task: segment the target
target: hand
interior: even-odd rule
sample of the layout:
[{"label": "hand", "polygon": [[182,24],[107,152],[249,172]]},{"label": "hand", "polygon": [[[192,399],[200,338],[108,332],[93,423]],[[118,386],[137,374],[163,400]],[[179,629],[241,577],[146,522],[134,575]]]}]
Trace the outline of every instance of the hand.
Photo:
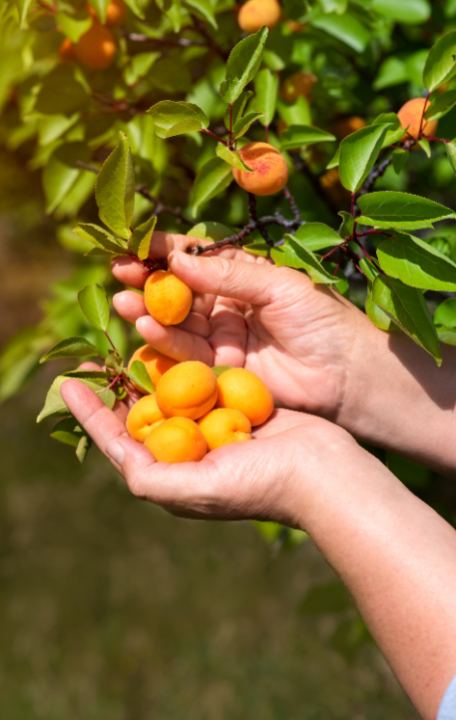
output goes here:
[{"label": "hand", "polygon": [[[121,292],[113,299],[116,310],[127,320],[134,322],[145,341],[178,361],[200,360],[210,365],[229,365],[247,368],[260,376],[272,391],[277,405],[298,410],[305,410],[335,420],[342,404],[353,351],[357,343],[358,326],[369,332],[371,325],[362,313],[336,293],[322,286],[315,286],[306,275],[287,268],[278,269],[264,259],[234,248],[223,249],[218,256],[198,258],[181,252],[196,241],[188,237],[155,233],[152,253],[155,258],[169,257],[170,268],[196,292],[192,314],[178,327],[163,327],[147,314],[142,296],[130,291]],[[147,276],[140,264],[130,259],[118,258],[113,263],[113,274],[125,284],[141,289]]]}]

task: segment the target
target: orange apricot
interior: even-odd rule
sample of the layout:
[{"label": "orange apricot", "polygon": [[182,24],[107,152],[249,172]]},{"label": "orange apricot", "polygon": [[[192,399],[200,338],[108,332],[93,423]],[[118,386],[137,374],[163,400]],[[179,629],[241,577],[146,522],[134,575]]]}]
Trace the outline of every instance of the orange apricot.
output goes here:
[{"label": "orange apricot", "polygon": [[430,136],[434,136],[438,125],[438,121],[429,122],[422,117],[429,106],[429,101],[424,98],[415,98],[404,104],[397,114],[403,129],[408,131],[403,137],[402,141],[412,138],[419,140],[421,133]]},{"label": "orange apricot", "polygon": [[144,363],[148,374],[155,388],[157,386],[159,381],[168,370],[178,364],[176,361],[164,355],[149,345],[145,345],[136,350],[131,359],[128,368],[130,369],[133,362],[140,361]]},{"label": "orange apricot", "polygon": [[196,420],[204,416],[215,406],[217,399],[217,379],[211,368],[203,363],[196,361],[188,361],[177,365],[166,372],[159,382],[156,391],[158,406],[167,417],[185,417]]},{"label": "orange apricot", "polygon": [[242,171],[233,167],[233,174],[236,181],[243,189],[258,196],[268,196],[280,192],[285,186],[288,180],[288,167],[282,154],[272,146],[263,142],[252,142],[240,149],[239,154],[244,162],[253,172]]},{"label": "orange apricot", "polygon": [[203,435],[197,424],[188,418],[180,417],[175,417],[165,421],[151,430],[144,443],[158,462],[174,463],[197,462],[203,459],[207,452],[207,445]]},{"label": "orange apricot", "polygon": [[217,386],[218,394],[217,407],[235,409],[244,414],[253,426],[261,425],[269,418],[274,409],[274,401],[271,393],[263,381],[251,371],[238,368],[233,368],[222,373],[217,380]]},{"label": "orange apricot", "polygon": [[277,25],[281,17],[281,8],[278,0],[248,0],[241,8],[239,12],[238,21],[240,28],[247,33],[256,33],[261,27],[266,26],[271,29]]},{"label": "orange apricot", "polygon": [[90,29],[80,37],[75,47],[76,55],[80,62],[90,68],[95,69],[106,69],[112,63],[116,50],[116,46],[114,37],[111,31],[96,20],[94,20]]},{"label": "orange apricot", "polygon": [[[106,12],[106,19],[105,23],[107,26],[112,28],[121,26],[124,22],[126,18],[128,8],[124,1],[125,0],[112,0],[108,5]],[[87,8],[88,12],[95,18],[97,18],[97,14],[92,6],[88,5]]]},{"label": "orange apricot", "polygon": [[353,133],[363,128],[367,125],[366,121],[362,118],[357,116],[352,116],[347,118],[343,118],[337,121],[334,127],[334,133],[337,138],[341,140]]},{"label": "orange apricot", "polygon": [[144,298],[147,310],[152,317],[158,322],[165,326],[175,325],[184,321],[188,315],[191,309],[193,300],[193,294],[190,288],[181,280],[170,271],[159,270],[152,273],[148,278],[145,285]]},{"label": "orange apricot", "polygon": [[75,62],[77,59],[75,48],[70,38],[66,38],[59,47],[58,52],[61,60],[65,62]]},{"label": "orange apricot", "polygon": [[311,90],[318,80],[316,76],[312,73],[302,71],[292,74],[284,83],[281,90],[281,95],[283,99],[289,102],[294,102],[299,97],[304,97],[310,100]]},{"label": "orange apricot", "polygon": [[155,394],[143,396],[131,409],[128,415],[126,423],[127,430],[131,437],[139,442],[144,443],[148,435],[152,429],[166,420],[165,416],[158,407]]},{"label": "orange apricot", "polygon": [[246,441],[251,439],[251,424],[248,418],[241,412],[235,409],[222,408],[211,411],[197,423],[204,436],[210,451],[222,446],[238,442]]}]

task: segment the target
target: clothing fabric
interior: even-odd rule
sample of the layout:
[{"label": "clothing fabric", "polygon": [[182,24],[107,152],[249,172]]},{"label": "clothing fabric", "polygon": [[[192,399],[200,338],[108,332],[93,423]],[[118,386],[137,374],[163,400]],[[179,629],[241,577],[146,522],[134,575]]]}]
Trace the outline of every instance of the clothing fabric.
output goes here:
[{"label": "clothing fabric", "polygon": [[437,718],[437,720],[456,720],[456,676],[449,686],[445,694],[441,704]]}]

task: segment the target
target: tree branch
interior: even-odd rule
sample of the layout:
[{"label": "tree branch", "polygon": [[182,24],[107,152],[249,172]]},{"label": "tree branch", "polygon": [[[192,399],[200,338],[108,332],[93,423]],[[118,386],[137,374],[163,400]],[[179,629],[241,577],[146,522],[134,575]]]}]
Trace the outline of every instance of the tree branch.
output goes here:
[{"label": "tree branch", "polygon": [[300,156],[293,153],[292,156],[293,163],[298,171],[302,171],[308,179],[314,191],[334,216],[339,220],[338,211],[322,187],[318,177],[314,174],[308,165]]}]

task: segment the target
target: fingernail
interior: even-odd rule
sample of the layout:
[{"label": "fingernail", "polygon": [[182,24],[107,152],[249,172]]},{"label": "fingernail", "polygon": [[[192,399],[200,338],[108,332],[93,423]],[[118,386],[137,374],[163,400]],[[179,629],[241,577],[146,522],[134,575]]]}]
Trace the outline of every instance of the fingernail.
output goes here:
[{"label": "fingernail", "polygon": [[179,251],[174,251],[174,258],[183,266],[188,269],[192,270],[197,268],[199,264],[198,258],[190,254]]},{"label": "fingernail", "polygon": [[121,467],[124,461],[125,454],[123,446],[119,442],[113,441],[106,446],[106,452],[109,457]]}]

